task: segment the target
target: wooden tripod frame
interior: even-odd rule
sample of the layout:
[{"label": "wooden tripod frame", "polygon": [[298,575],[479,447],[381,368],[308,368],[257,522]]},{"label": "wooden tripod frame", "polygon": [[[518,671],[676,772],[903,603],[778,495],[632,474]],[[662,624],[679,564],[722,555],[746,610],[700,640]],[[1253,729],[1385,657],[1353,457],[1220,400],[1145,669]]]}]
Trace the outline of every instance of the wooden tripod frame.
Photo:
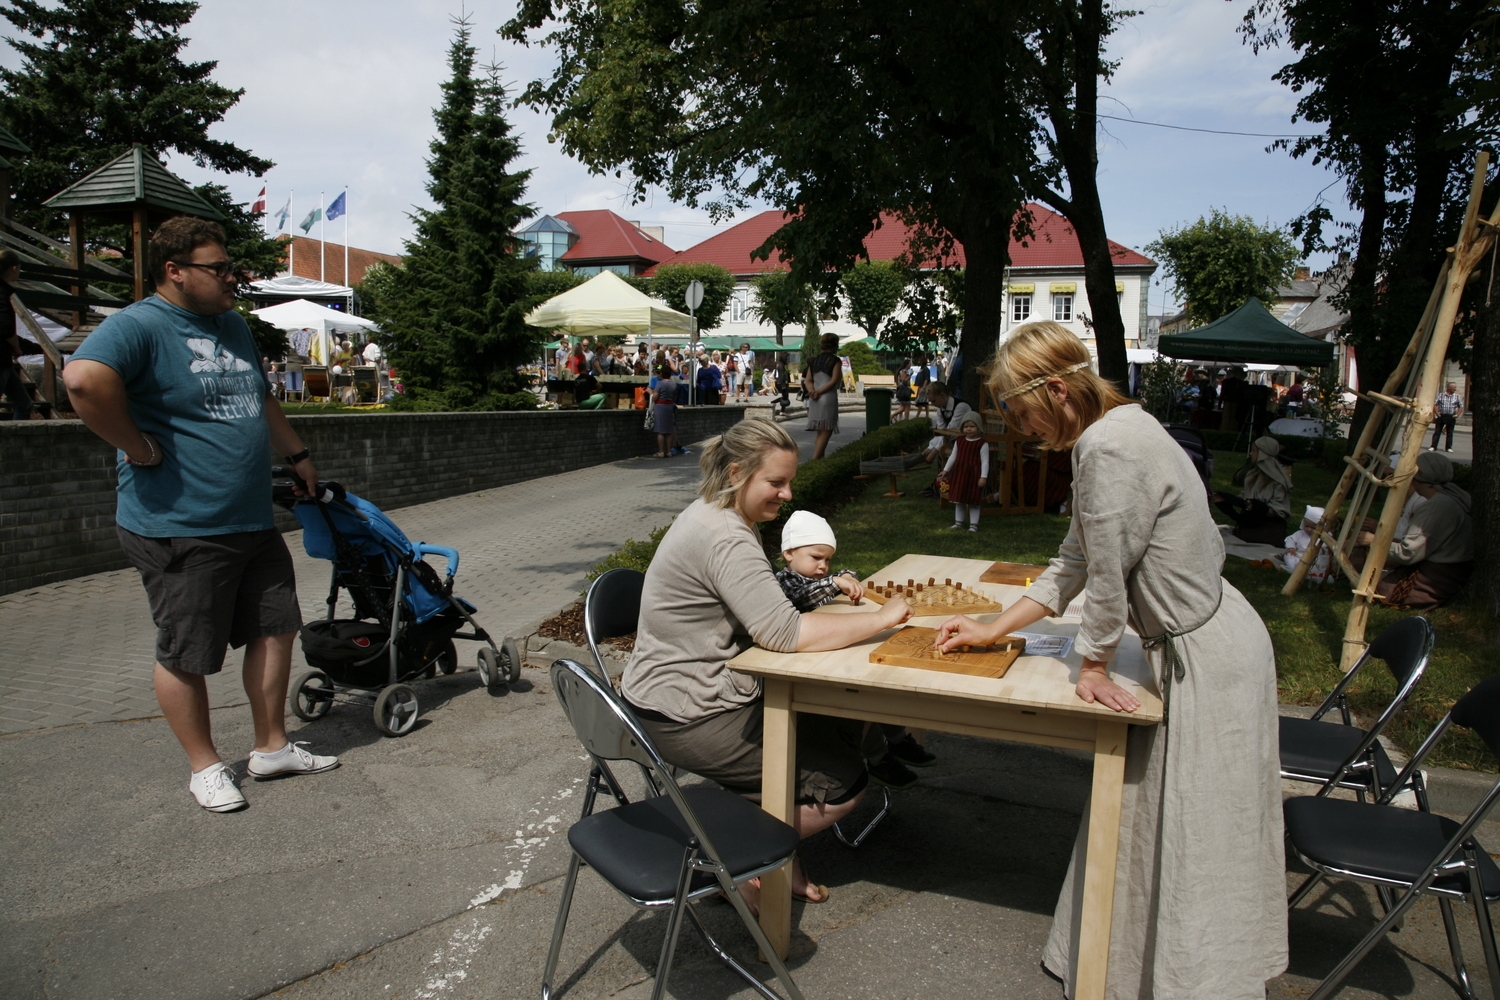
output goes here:
[{"label": "wooden tripod frame", "polygon": [[[1462,293],[1471,273],[1490,250],[1500,226],[1500,205],[1487,220],[1478,216],[1489,159],[1488,152],[1478,153],[1470,195],[1458,240],[1448,253],[1417,329],[1397,366],[1380,392],[1359,393],[1374,405],[1345,470],[1308,547],[1282,591],[1288,597],[1296,593],[1324,545],[1353,586],[1353,600],[1343,642],[1341,666],[1347,673],[1366,648],[1365,634],[1369,613],[1416,469],[1416,463],[1432,414]],[[1364,567],[1355,567],[1349,557],[1364,519],[1379,489],[1388,490]],[[1388,457],[1398,446],[1400,455],[1394,470],[1388,470]],[[1339,520],[1347,501],[1348,514]]]}]

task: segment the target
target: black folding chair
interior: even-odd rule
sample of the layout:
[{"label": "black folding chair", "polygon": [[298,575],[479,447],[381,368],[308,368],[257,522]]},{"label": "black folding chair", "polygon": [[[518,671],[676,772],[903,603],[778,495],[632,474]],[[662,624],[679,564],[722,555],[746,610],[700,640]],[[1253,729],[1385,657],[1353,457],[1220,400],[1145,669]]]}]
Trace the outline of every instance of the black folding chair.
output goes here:
[{"label": "black folding chair", "polygon": [[646,732],[610,685],[578,662],[561,658],[550,668],[555,693],[578,738],[596,764],[627,759],[650,771],[663,794],[594,814],[592,788],[586,796],[584,814],[568,831],[572,853],[543,977],[542,1000],[552,1000],[552,983],[580,866],[586,863],[635,906],[670,909],[651,1000],[663,997],[685,911],[711,950],[767,1000],[782,998],[735,959],[714,939],[693,905],[699,899],[721,892],[731,903],[792,1000],[803,1000],[800,992],[739,892],[740,883],[776,870],[791,861],[798,845],[797,831],[739,796],[715,787],[680,788]]},{"label": "black folding chair", "polygon": [[617,567],[602,574],[589,586],[584,605],[584,629],[587,643],[601,677],[608,679],[608,674],[600,653],[598,644],[609,639],[631,634],[637,630],[644,574],[636,570]]},{"label": "black folding chair", "polygon": [[1338,990],[1347,975],[1403,917],[1421,892],[1437,895],[1460,990],[1466,1000],[1474,1000],[1450,901],[1465,898],[1473,904],[1494,998],[1500,1000],[1500,966],[1488,904],[1500,897],[1500,869],[1472,834],[1500,796],[1499,780],[1462,822],[1425,812],[1392,807],[1389,803],[1453,723],[1470,728],[1500,757],[1500,674],[1481,682],[1454,705],[1375,804],[1316,796],[1289,798],[1284,805],[1287,839],[1292,851],[1314,871],[1289,899],[1289,908],[1295,908],[1324,877],[1342,877],[1404,892],[1382,919],[1322,982],[1310,1000],[1325,1000]]},{"label": "black folding chair", "polygon": [[[1282,717],[1279,722],[1281,777],[1324,785],[1317,795],[1326,797],[1335,787],[1355,790],[1362,800],[1367,792],[1373,800],[1380,798],[1397,780],[1396,770],[1378,738],[1407,699],[1427,668],[1435,640],[1435,631],[1426,617],[1414,616],[1398,621],[1382,631],[1309,719]],[[1346,690],[1372,659],[1383,660],[1395,679],[1398,692],[1367,731],[1352,724]],[[1426,792],[1420,772],[1413,771],[1411,781],[1421,809],[1428,810]],[[1341,711],[1343,726],[1319,721],[1336,706]]]}]

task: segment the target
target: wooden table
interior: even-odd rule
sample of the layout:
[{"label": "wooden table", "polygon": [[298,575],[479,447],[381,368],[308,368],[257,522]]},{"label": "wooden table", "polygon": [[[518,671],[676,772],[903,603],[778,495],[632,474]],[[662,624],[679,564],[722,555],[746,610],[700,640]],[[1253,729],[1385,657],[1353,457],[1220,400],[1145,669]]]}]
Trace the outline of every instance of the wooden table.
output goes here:
[{"label": "wooden table", "polygon": [[[1127,715],[1081,701],[1074,691],[1082,658],[1074,651],[1065,659],[1023,655],[1001,679],[869,663],[869,652],[893,633],[887,630],[860,644],[834,651],[784,654],[753,648],[730,662],[732,668],[764,679],[764,730],[763,809],[785,822],[793,822],[796,786],[796,713],[800,711],[1093,752],[1094,762],[1076,989],[1076,1000],[1100,1000],[1104,996],[1120,825],[1127,725],[1160,723],[1163,709],[1138,637],[1127,632],[1112,663],[1110,675],[1140,701],[1140,709]],[[979,583],[990,561],[907,555],[872,575],[870,579],[951,579],[1000,600],[1007,608],[1026,593],[1023,587]],[[789,866],[762,879],[761,924],[780,955],[788,954],[791,928],[791,888]],[[1077,618],[1044,618],[1025,631],[1074,635],[1078,628]],[[842,599],[813,613],[870,613],[879,607],[870,602],[857,607]],[[925,616],[909,623],[934,627],[945,619]]]}]

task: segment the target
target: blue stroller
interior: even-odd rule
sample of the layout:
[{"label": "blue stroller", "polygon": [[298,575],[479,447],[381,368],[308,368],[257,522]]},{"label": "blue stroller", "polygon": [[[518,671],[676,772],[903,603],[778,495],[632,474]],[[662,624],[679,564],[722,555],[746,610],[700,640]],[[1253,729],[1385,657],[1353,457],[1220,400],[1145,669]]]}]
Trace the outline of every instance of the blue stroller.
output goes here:
[{"label": "blue stroller", "polygon": [[[455,672],[458,662],[454,638],[483,642],[477,665],[482,682],[491,690],[519,679],[522,659],[516,640],[507,637],[500,646],[473,620],[474,606],[451,592],[460,557],[454,548],[410,542],[398,526],[373,505],[332,482],[319,482],[317,499],[295,496],[291,481],[273,484],[273,500],[294,514],[303,528],[306,553],[334,563],[325,619],[306,623],[301,632],[302,651],[311,668],[293,679],[289,692],[290,707],[299,718],[310,721],[327,715],[338,693],[373,706],[374,725],[386,735],[401,736],[413,730],[421,708],[411,681]],[[356,618],[335,618],[340,590],[349,592]],[[422,558],[427,555],[443,556],[447,562],[445,579]],[[290,480],[291,471],[277,466],[272,475]],[[466,623],[473,631],[459,631]]]}]

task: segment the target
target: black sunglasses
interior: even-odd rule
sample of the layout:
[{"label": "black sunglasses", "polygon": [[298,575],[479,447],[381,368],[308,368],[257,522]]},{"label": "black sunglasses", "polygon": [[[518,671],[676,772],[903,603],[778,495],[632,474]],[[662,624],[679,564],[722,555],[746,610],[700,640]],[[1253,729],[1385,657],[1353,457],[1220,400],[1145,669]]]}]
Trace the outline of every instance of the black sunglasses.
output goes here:
[{"label": "black sunglasses", "polygon": [[177,261],[170,262],[180,267],[193,267],[202,268],[213,272],[215,276],[221,279],[228,277],[236,272],[238,265],[232,261],[224,261],[213,263],[204,263]]}]

